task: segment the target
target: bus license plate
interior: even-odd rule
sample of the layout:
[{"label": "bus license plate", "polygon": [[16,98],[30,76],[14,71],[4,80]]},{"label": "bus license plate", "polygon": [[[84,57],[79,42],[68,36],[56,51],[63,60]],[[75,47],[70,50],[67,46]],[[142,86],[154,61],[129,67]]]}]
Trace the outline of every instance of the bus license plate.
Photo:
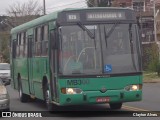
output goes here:
[{"label": "bus license plate", "polygon": [[110,101],[109,97],[100,97],[96,99],[96,102],[109,102]]}]

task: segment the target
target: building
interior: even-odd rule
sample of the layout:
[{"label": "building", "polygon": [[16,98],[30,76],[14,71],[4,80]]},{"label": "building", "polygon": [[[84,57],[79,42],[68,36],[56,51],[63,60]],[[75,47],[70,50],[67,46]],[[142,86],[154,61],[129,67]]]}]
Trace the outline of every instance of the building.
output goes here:
[{"label": "building", "polygon": [[157,34],[157,40],[160,41],[160,0],[157,0],[156,5],[156,10],[158,14],[157,14],[156,18],[156,22]]},{"label": "building", "polygon": [[124,7],[132,7],[132,0],[112,0],[112,6],[115,7],[121,7],[119,6]]},{"label": "building", "polygon": [[142,43],[146,43],[151,42],[155,40],[154,37],[154,26],[153,11],[152,4],[151,6],[150,0],[113,0],[113,2],[112,6],[117,7],[126,7],[134,9],[136,13],[137,19],[139,21],[140,25],[142,41]]},{"label": "building", "polygon": [[[143,70],[148,70],[149,66],[151,66],[153,63],[156,64],[155,61],[159,59],[160,49],[160,45],[158,49],[158,47],[156,43],[155,45],[155,41],[157,44],[157,39],[159,43],[160,43],[160,12],[159,14],[160,8],[160,0],[123,0],[112,0],[112,7],[127,7],[133,9],[134,9],[135,12],[137,17],[137,21],[139,22],[139,26],[141,31],[140,32],[142,44],[143,54],[142,58],[143,62]],[[102,1],[100,0],[93,0],[96,1]],[[156,27],[156,31],[155,33],[155,29]],[[99,4],[95,5],[98,6],[98,5]],[[155,37],[157,38],[156,40]],[[158,51],[159,48],[159,53]],[[154,14],[155,12],[155,16]],[[156,35],[155,34],[156,32]]]},{"label": "building", "polygon": [[[154,9],[153,9],[154,7],[153,0],[112,0],[112,6],[117,7],[128,7],[134,9],[136,13],[137,17],[137,18],[139,21],[141,30],[142,42],[143,43],[145,44],[146,43],[155,41],[154,28]],[[160,0],[155,0],[155,8],[156,14],[157,12],[155,19],[156,17],[155,23],[156,21],[156,28],[157,28],[156,32],[157,36],[157,40],[160,41],[160,14],[158,12],[160,8]]]}]

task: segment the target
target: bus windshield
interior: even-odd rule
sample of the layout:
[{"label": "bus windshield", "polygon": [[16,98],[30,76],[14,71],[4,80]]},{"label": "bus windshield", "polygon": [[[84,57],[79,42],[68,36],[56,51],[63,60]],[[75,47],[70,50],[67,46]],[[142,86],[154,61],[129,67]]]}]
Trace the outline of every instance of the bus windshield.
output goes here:
[{"label": "bus windshield", "polygon": [[[118,24],[112,23],[114,24],[105,24],[85,25],[85,26],[87,30],[82,29],[81,27],[77,25],[67,26],[62,26],[59,28],[60,34],[60,65],[59,69],[61,74],[65,75],[82,74],[110,74],[138,72],[140,71],[140,65],[139,67],[140,58],[138,57],[140,53],[140,51],[136,26],[134,23],[133,25],[127,24]],[[94,37],[94,38],[90,37],[87,31],[91,32]]]},{"label": "bus windshield", "polygon": [[[101,33],[102,35],[102,45],[103,61],[104,72],[107,73],[113,74],[116,73],[125,73],[140,72],[141,68],[141,61],[139,55],[140,57],[140,50],[139,41],[137,33],[136,25],[134,24],[116,24],[118,25],[114,28],[113,32],[108,35],[107,38],[104,37],[106,36],[102,34],[106,34],[112,29],[113,24],[107,24],[105,25],[100,25],[100,27],[102,30],[102,32],[104,28],[104,32]],[[107,48],[106,45],[106,41],[107,43]],[[107,33],[105,33],[106,31]]]}]

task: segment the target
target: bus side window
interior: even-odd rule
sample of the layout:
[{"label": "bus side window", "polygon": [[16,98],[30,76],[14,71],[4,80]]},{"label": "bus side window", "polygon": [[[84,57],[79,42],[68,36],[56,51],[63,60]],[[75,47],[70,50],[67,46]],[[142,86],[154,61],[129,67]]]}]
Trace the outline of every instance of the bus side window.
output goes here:
[{"label": "bus side window", "polygon": [[36,52],[37,44],[36,46],[37,40],[37,29],[39,28],[35,28],[34,31],[34,48],[35,46],[34,51],[34,56],[36,56],[37,50]]},{"label": "bus side window", "polygon": [[19,48],[20,50],[20,54],[19,52],[20,57],[23,57],[23,47],[24,37],[24,33],[21,33],[20,40]]},{"label": "bus side window", "polygon": [[18,58],[20,55],[20,50],[21,38],[21,34],[20,32],[17,36],[17,40],[16,51],[16,57]]},{"label": "bus side window", "polygon": [[35,56],[40,56],[41,54],[41,27],[39,27],[35,29]]},{"label": "bus side window", "polygon": [[16,58],[16,52],[17,40],[16,39],[12,41],[14,42],[11,44],[13,44],[12,51],[12,58]]},{"label": "bus side window", "polygon": [[23,53],[24,57],[27,57],[27,41],[26,32],[24,32],[24,37],[23,38],[24,42],[23,47]]},{"label": "bus side window", "polygon": [[41,54],[41,27],[39,27],[38,29],[38,33],[37,36],[38,34],[37,38],[38,42],[37,40],[37,56],[40,56]]},{"label": "bus side window", "polygon": [[47,56],[48,50],[48,25],[43,25],[45,26],[42,26],[41,32],[42,32],[41,36],[42,34],[42,39],[41,43],[43,47],[41,47],[42,51],[42,55],[45,56]]},{"label": "bus side window", "polygon": [[[55,48],[54,44],[56,39],[55,37],[56,33],[55,35],[55,30],[50,30],[50,34],[49,32],[50,36],[50,42],[51,54],[50,52],[51,56],[51,61],[50,59],[51,63],[52,68],[51,66],[52,75],[54,75],[52,74],[56,72],[55,65],[55,57],[56,59],[55,54],[55,50],[54,46]],[[52,80],[54,77],[55,76],[52,76]]]}]

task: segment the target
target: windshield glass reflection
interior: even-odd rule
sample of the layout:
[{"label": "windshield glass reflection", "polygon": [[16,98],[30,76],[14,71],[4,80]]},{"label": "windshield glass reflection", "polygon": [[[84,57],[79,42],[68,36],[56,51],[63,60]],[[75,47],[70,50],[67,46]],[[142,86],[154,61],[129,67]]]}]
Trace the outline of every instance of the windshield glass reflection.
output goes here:
[{"label": "windshield glass reflection", "polygon": [[[138,38],[136,32],[136,25],[134,24],[122,24],[116,23],[118,24],[112,24],[89,25],[82,26],[84,25],[62,26],[60,28],[60,49],[61,47],[60,56],[60,73],[65,74],[63,75],[82,74],[104,74],[127,73],[136,72],[140,71],[139,58],[140,51]],[[93,36],[95,37],[91,37],[91,35]]]},{"label": "windshield glass reflection", "polygon": [[62,72],[64,74],[89,74],[102,73],[101,64],[101,57],[99,35],[99,31],[97,26],[96,25],[86,26],[85,25],[86,29],[94,35],[94,38],[91,38],[87,32],[77,25],[73,26],[65,26],[61,27],[61,48],[60,61],[61,59],[60,66],[60,72]]}]

